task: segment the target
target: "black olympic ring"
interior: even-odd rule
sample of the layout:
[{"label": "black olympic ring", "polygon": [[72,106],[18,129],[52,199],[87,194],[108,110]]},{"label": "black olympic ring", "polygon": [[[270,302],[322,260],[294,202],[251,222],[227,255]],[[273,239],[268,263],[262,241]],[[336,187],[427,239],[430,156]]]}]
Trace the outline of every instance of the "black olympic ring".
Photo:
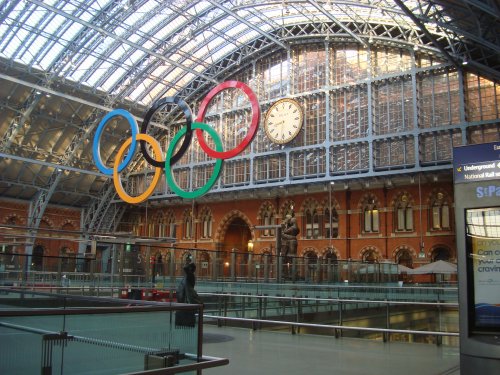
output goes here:
[{"label": "black olympic ring", "polygon": [[[164,108],[168,104],[177,104],[183,112],[186,118],[186,132],[182,143],[180,147],[170,160],[170,165],[174,164],[183,156],[190,144],[192,137],[192,113],[189,107],[185,101],[178,97],[166,97],[156,101],[153,105],[147,112],[141,126],[141,133],[146,134],[147,129],[153,115],[159,110]],[[147,149],[145,140],[140,140],[141,151],[146,160],[152,165],[156,167],[165,167],[165,160],[161,161],[158,161],[151,157]]]}]

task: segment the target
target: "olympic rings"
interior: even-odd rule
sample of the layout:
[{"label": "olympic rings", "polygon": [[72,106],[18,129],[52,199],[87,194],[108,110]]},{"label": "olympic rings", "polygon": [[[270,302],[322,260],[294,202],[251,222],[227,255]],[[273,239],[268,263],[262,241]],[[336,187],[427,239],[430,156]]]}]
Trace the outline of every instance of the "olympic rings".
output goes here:
[{"label": "olympic rings", "polygon": [[[113,180],[115,188],[119,196],[125,201],[132,204],[139,204],[146,200],[153,192],[161,176],[161,168],[155,166],[155,171],[153,179],[150,185],[143,194],[136,197],[132,197],[125,192],[122,186],[121,179],[118,173],[118,169],[115,162],[113,170]],[[147,142],[151,145],[156,156],[160,159],[161,151],[159,143],[152,137],[146,134],[139,133],[136,137],[137,140]],[[133,137],[129,137],[124,143],[119,150],[116,159],[120,161],[128,145],[135,144]]]},{"label": "olympic rings", "polygon": [[232,158],[242,152],[248,145],[251,142],[257,131],[260,117],[260,108],[257,97],[249,87],[243,83],[238,81],[227,81],[218,85],[208,93],[200,105],[199,114],[198,112],[197,122],[203,122],[209,104],[213,97],[221,91],[230,88],[237,88],[242,90],[249,98],[252,106],[252,119],[249,131],[246,136],[240,144],[231,150],[224,152],[219,152],[210,148],[206,143],[203,137],[201,129],[196,129],[196,135],[201,147],[209,157],[224,159]]},{"label": "olympic rings", "polygon": [[[193,199],[206,193],[216,182],[222,166],[222,159],[217,159],[212,176],[211,177],[204,186],[197,190],[191,192],[187,192],[178,187],[172,175],[170,166],[165,163],[165,169],[166,181],[170,188],[178,195],[184,198],[188,198]],[[217,151],[221,151],[223,147],[222,142],[217,132],[207,124],[195,122],[191,124],[193,129],[200,129],[207,132],[213,138]],[[175,147],[180,138],[187,132],[186,128],[182,128],[174,137],[168,148],[166,157],[167,161],[170,158]]]},{"label": "olympic rings", "polygon": [[[192,116],[190,108],[185,102],[185,101],[177,97],[165,97],[155,102],[146,114],[141,127],[141,133],[146,134],[148,125],[154,113],[160,109],[162,109],[168,104],[177,104],[181,109],[183,111],[186,118],[186,135],[181,146],[177,152],[170,160],[170,165],[175,164],[183,155],[191,142],[192,134],[191,126],[192,120]],[[142,154],[150,164],[156,167],[163,167],[166,161],[155,161],[148,153],[145,140],[140,142]]]},{"label": "olympic rings", "polygon": [[[191,110],[184,100],[177,97],[166,97],[156,101],[146,113],[140,132],[136,121],[130,113],[123,109],[116,109],[108,113],[100,122],[97,128],[93,143],[93,155],[97,168],[103,173],[112,177],[117,194],[127,203],[136,204],[143,202],[153,193],[160,179],[162,169],[164,169],[166,181],[172,191],[183,198],[193,199],[206,193],[211,189],[219,177],[223,160],[236,156],[244,150],[251,142],[257,131],[260,118],[260,108],[257,97],[251,89],[243,83],[238,81],[227,81],[218,85],[208,93],[201,103],[196,122],[192,121]],[[240,144],[228,151],[223,151],[222,139],[211,126],[203,122],[209,103],[219,92],[229,88],[236,88],[242,90],[247,96],[252,106],[252,121],[247,134]],[[185,191],[178,186],[174,179],[171,168],[185,154],[192,140],[193,129],[195,129],[200,146],[208,156],[217,159],[212,175],[202,187],[192,191]],[[182,111],[186,119],[186,125],[179,130],[174,136],[168,147],[165,160],[162,160],[162,153],[160,145],[156,140],[146,133],[151,119],[156,112],[169,104],[176,104]],[[146,160],[154,167],[154,175],[150,185],[142,194],[134,197],[127,194],[124,190],[119,174],[131,161],[136,149],[136,142],[140,142],[141,152]],[[112,169],[105,166],[102,161],[100,154],[100,142],[103,130],[109,120],[120,115],[127,120],[131,129],[131,135],[119,149]],[[202,132],[207,132],[215,144],[215,150],[208,146]],[[145,143],[150,144],[154,153],[154,159],[149,153]],[[174,154],[177,145],[182,137],[184,137],[181,145]],[[126,157],[122,159],[128,147],[129,150]]]},{"label": "olympic rings", "polygon": [[[101,121],[98,126],[96,132],[94,139],[93,146],[93,155],[96,165],[101,172],[107,175],[113,175],[113,169],[106,167],[103,163],[101,159],[100,152],[100,141],[104,127],[108,121],[114,117],[121,116],[125,118],[128,122],[131,128],[132,132],[132,138],[135,139],[138,133],[138,126],[136,121],[128,111],[121,109],[115,109],[107,114]],[[131,160],[135,151],[136,143],[135,145],[135,141],[131,146],[130,150],[126,157],[123,161],[118,167],[118,172],[121,172],[128,164]]]}]

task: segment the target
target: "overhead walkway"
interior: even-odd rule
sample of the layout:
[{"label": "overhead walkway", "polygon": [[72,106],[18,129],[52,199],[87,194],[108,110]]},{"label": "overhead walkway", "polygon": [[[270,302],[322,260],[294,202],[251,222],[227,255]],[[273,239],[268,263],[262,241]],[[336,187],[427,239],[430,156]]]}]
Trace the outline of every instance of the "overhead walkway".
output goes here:
[{"label": "overhead walkway", "polygon": [[229,358],[229,364],[218,368],[204,370],[202,374],[211,375],[277,375],[281,374],[294,375],[380,375],[405,374],[403,375],[459,375],[459,347],[454,347],[412,343],[388,342],[351,338],[335,338],[331,336],[305,335],[293,335],[289,333],[226,327],[218,327],[204,324],[203,355]]}]

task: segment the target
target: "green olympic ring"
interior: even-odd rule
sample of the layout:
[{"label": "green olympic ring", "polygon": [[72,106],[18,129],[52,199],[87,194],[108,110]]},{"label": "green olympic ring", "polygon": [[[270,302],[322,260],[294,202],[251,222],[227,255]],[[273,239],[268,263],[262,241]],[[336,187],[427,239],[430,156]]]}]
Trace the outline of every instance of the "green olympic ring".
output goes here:
[{"label": "green olympic ring", "polygon": [[[214,168],[213,174],[206,184],[197,190],[189,192],[182,189],[176,183],[171,170],[170,160],[177,144],[181,138],[186,132],[188,128],[183,127],[176,133],[168,147],[165,162],[165,173],[167,185],[178,195],[181,197],[189,199],[193,199],[202,195],[209,191],[213,186],[217,180],[222,166],[223,159],[217,159]],[[214,141],[216,150],[220,152],[223,150],[222,142],[217,132],[207,124],[199,122],[193,122],[191,126],[192,129],[198,129],[206,131],[211,136]]]}]

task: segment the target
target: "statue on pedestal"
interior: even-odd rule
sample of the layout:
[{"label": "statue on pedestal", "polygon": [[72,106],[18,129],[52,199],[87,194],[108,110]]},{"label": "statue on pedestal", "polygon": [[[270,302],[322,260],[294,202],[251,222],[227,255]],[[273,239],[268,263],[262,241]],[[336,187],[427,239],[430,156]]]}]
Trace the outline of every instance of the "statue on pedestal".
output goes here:
[{"label": "statue on pedestal", "polygon": [[285,262],[290,262],[290,256],[297,256],[297,236],[300,231],[297,225],[297,221],[293,213],[287,215],[285,219],[281,224],[281,253],[284,257]]}]

